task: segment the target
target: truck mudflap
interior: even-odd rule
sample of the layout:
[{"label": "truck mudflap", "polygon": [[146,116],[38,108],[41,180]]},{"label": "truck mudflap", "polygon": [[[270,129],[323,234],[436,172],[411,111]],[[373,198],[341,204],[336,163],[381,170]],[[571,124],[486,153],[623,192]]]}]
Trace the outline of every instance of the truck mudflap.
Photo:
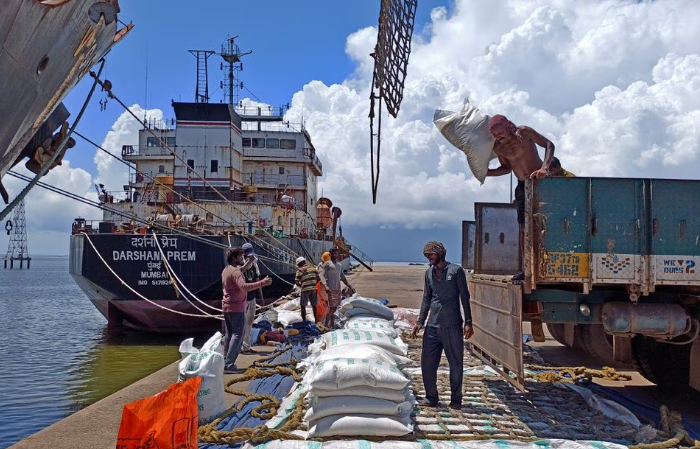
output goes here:
[{"label": "truck mudflap", "polygon": [[498,372],[510,383],[525,393],[525,378],[523,356],[522,321],[522,286],[518,284],[508,283],[496,278],[476,275],[469,278],[470,301],[473,320],[474,334],[471,340],[473,352],[482,360]]},{"label": "truck mudflap", "polygon": [[700,392],[700,340],[696,339],[692,344],[690,358],[690,368],[689,383],[690,387]]}]

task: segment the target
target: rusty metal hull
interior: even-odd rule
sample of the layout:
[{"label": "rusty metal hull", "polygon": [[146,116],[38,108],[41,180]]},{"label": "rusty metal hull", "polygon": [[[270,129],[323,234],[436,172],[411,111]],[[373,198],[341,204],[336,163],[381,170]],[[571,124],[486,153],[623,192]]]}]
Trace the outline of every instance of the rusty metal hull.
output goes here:
[{"label": "rusty metal hull", "polygon": [[3,0],[0,4],[0,118],[0,178],[11,167],[28,142],[70,91],[111,48],[116,42],[118,1],[98,1],[71,0],[63,2],[28,0]]}]

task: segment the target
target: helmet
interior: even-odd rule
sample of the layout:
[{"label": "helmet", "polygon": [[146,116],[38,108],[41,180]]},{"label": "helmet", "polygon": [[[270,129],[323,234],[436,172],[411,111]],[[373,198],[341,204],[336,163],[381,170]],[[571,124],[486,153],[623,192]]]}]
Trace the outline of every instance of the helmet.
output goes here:
[{"label": "helmet", "polygon": [[297,266],[301,264],[302,262],[306,262],[306,259],[303,257],[298,257],[296,260],[296,264]]}]

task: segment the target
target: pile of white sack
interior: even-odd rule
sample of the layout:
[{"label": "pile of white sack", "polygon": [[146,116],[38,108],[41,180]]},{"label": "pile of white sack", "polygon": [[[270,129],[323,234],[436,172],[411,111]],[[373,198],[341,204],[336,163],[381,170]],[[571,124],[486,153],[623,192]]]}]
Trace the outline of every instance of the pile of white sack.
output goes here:
[{"label": "pile of white sack", "polygon": [[[275,317],[271,320],[281,323],[285,327],[302,321],[300,300],[299,296],[290,300],[272,309],[272,315]],[[311,321],[314,317],[312,306],[307,304],[306,313],[307,320]],[[268,319],[270,315],[268,312]]]},{"label": "pile of white sack", "polygon": [[309,346],[310,354],[302,363],[307,369],[303,382],[307,391],[308,410],[305,416],[309,431],[308,437],[357,436],[399,436],[413,432],[411,414],[416,400],[410,390],[410,379],[401,369],[413,363],[406,357],[407,345],[402,341],[394,324],[391,310],[375,300],[353,296],[340,305],[345,328],[325,333]]},{"label": "pile of white sack", "polygon": [[376,318],[385,320],[393,323],[394,317],[392,310],[383,304],[380,300],[361,296],[354,293],[354,295],[343,300],[337,311],[337,315],[340,322],[345,324],[354,318]]}]

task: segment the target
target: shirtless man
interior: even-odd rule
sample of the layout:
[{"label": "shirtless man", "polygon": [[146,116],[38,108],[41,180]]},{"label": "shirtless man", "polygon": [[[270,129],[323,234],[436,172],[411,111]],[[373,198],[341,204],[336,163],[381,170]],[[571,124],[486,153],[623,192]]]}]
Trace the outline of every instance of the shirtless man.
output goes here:
[{"label": "shirtless man", "polygon": [[[501,165],[497,168],[487,170],[487,176],[501,176],[513,172],[518,179],[518,183],[515,192],[515,198],[518,222],[520,226],[520,243],[521,261],[523,256],[524,242],[524,211],[525,199],[524,184],[526,179],[541,179],[547,176],[554,152],[555,147],[553,143],[533,129],[526,126],[517,127],[503,115],[494,115],[489,122],[489,128],[496,140],[493,148]],[[546,148],[544,163],[540,159],[536,145]],[[519,273],[514,276],[514,280],[522,280],[524,277],[523,273]]]}]

